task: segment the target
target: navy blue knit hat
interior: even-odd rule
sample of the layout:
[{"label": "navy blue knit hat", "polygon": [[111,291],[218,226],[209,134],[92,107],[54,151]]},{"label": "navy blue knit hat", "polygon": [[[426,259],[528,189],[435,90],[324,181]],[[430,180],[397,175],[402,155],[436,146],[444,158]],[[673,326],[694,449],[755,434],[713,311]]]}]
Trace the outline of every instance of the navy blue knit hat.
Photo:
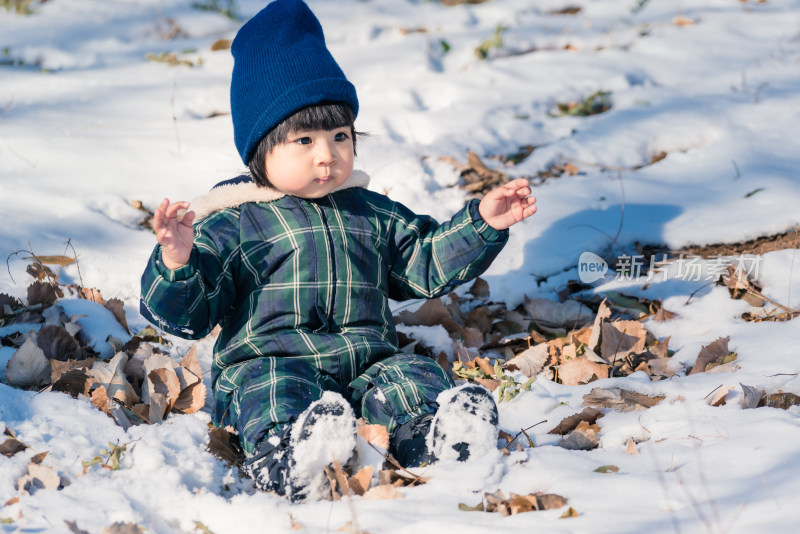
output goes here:
[{"label": "navy blue knit hat", "polygon": [[263,136],[293,113],[307,106],[325,102],[345,102],[356,116],[358,111],[358,101],[355,88],[348,80],[326,47],[321,24],[302,0],[277,0],[269,4],[245,24],[238,32],[232,44],[234,63],[231,86],[231,109],[236,147],[244,163],[248,163],[249,156]]}]

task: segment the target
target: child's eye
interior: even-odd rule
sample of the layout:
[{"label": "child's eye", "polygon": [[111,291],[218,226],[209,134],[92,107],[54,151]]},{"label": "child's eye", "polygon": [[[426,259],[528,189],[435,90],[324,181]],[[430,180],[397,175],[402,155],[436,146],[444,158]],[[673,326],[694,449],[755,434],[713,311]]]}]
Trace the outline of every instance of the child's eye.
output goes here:
[{"label": "child's eye", "polygon": [[347,140],[349,137],[346,133],[342,132],[340,132],[335,135],[334,140],[337,142],[341,142]]},{"label": "child's eye", "polygon": [[301,145],[307,145],[312,143],[312,141],[310,137],[302,137],[295,140],[293,142]]}]

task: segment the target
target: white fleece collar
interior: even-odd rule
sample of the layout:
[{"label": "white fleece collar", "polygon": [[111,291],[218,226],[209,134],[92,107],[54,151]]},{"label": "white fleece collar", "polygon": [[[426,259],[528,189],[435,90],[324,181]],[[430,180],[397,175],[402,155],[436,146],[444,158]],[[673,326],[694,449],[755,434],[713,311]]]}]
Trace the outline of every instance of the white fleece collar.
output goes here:
[{"label": "white fleece collar", "polygon": [[[217,186],[207,193],[193,200],[190,209],[195,212],[195,223],[222,209],[229,208],[235,208],[247,202],[270,202],[283,197],[285,193],[272,188],[258,186],[255,182],[244,182]],[[355,187],[367,187],[370,179],[366,171],[354,170],[350,177],[340,186],[336,188],[333,192]]]}]

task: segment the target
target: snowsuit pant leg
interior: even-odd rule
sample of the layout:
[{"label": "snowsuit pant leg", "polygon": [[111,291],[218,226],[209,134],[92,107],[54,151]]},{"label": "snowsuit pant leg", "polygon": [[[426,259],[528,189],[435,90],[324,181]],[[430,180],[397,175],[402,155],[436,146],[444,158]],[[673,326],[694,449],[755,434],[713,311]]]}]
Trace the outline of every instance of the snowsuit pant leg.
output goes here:
[{"label": "snowsuit pant leg", "polygon": [[251,455],[260,441],[277,432],[288,423],[292,422],[313,402],[320,399],[326,390],[341,391],[340,386],[328,376],[324,376],[314,365],[304,358],[282,357],[264,357],[248,362],[244,380],[234,393],[230,408],[230,419],[236,422],[234,426],[238,432],[241,444],[246,454]]},{"label": "snowsuit pant leg", "polygon": [[420,415],[435,413],[438,407],[436,400],[439,393],[456,386],[449,375],[433,360],[423,356],[411,354],[397,354],[372,365],[362,374],[349,384],[354,391],[353,400],[361,400],[361,415],[371,424],[380,424],[386,426],[391,435],[397,427]]}]

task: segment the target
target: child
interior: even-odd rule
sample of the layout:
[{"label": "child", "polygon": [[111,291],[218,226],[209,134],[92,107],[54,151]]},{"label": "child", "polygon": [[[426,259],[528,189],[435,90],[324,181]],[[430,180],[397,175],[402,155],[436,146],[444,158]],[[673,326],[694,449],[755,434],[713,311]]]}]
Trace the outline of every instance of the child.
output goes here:
[{"label": "child", "polygon": [[141,314],[168,332],[188,339],[199,339],[221,324],[212,364],[213,423],[235,427],[246,454],[245,467],[260,488],[288,496],[293,501],[321,498],[326,491],[323,467],[337,461],[343,464],[352,456],[356,438],[355,410],[370,423],[385,425],[391,434],[390,451],[407,468],[443,460],[465,460],[496,448],[497,408],[489,391],[472,383],[456,388],[447,373],[430,358],[400,352],[388,299],[436,298],[481,274],[506,244],[509,227],[536,212],[527,180],[515,180],[487,194],[480,202],[473,200],[443,225],[366,188],[369,177],[353,168],[356,140],[354,121],[359,108],[356,92],[326,48],[320,23],[302,0],[273,1],[239,30],[231,49],[235,60],[230,91],[236,148],[252,174],[219,184],[179,219],[189,203],[164,201],[153,216],[158,243],[142,278]]}]

